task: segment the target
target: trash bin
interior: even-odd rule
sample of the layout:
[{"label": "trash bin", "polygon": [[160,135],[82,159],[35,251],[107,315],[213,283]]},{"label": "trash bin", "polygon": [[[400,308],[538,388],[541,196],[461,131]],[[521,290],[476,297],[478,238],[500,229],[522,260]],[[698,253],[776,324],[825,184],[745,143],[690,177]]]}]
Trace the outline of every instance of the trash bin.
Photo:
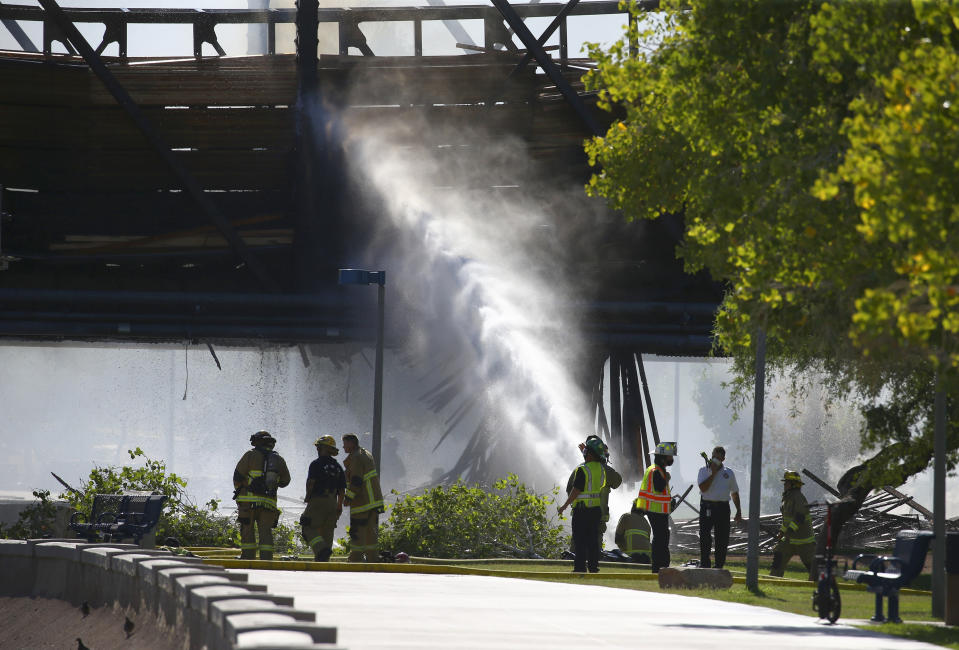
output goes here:
[{"label": "trash bin", "polygon": [[945,562],[946,580],[944,621],[946,625],[959,625],[959,532],[946,532]]}]

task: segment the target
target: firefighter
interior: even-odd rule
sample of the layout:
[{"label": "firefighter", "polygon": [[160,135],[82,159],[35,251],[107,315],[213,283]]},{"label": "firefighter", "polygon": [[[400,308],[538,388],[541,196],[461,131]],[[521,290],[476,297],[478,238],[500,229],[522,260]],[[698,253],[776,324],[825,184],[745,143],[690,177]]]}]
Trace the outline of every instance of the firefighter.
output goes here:
[{"label": "firefighter", "polygon": [[615,542],[620,550],[636,562],[646,564],[650,563],[650,527],[642,512],[634,506],[631,511],[622,515],[619,520],[615,533]]},{"label": "firefighter", "polygon": [[566,502],[557,508],[560,516],[569,505],[573,503],[572,532],[575,554],[573,572],[584,573],[588,570],[591,574],[598,572],[600,523],[602,518],[601,495],[606,483],[605,468],[602,462],[607,452],[606,446],[598,437],[589,437],[582,449],[584,462],[575,469],[572,488],[569,492]]},{"label": "firefighter", "polygon": [[258,549],[260,560],[273,560],[273,528],[277,525],[280,512],[276,501],[277,489],[288,486],[291,479],[285,460],[273,450],[277,440],[266,431],[261,430],[250,436],[250,442],[254,447],[242,456],[235,469],[233,477],[234,491],[241,537],[241,559],[255,559]]},{"label": "firefighter", "polygon": [[782,577],[786,566],[793,555],[798,555],[808,572],[809,580],[816,581],[815,550],[815,539],[807,501],[801,491],[802,481],[798,472],[786,470],[783,478],[784,488],[781,505],[782,523],[778,536],[779,540],[774,550],[772,566],[770,572],[771,576]]},{"label": "firefighter", "polygon": [[[609,453],[608,448],[603,442],[603,446],[606,450],[601,462],[603,463],[606,474],[606,483],[601,492],[601,503],[602,513],[598,536],[600,553],[604,546],[605,535],[607,528],[607,523],[610,519],[608,502],[611,490],[620,487],[622,483],[622,477],[609,463]],[[566,489],[567,495],[571,490],[576,473],[575,469],[568,479]],[[602,440],[597,435],[589,435],[586,441],[593,439]],[[570,546],[570,550],[575,554],[575,548],[574,543],[571,539]],[[581,452],[585,450],[586,443],[580,443],[579,447]]]},{"label": "firefighter", "polygon": [[644,512],[649,522],[652,534],[651,547],[651,571],[658,574],[660,568],[670,566],[669,539],[669,514],[671,510],[671,498],[669,482],[670,475],[666,468],[673,464],[676,453],[676,442],[661,442],[656,445],[653,462],[645,472],[639,488],[639,494],[634,504],[636,510]]},{"label": "firefighter", "polygon": [[339,452],[332,436],[326,435],[318,438],[314,443],[318,457],[309,467],[306,483],[306,495],[304,499],[307,506],[300,518],[303,538],[312,549],[316,561],[328,561],[331,556],[336,523],[342,512],[346,484],[344,470],[334,458]]},{"label": "firefighter", "polygon": [[347,455],[344,460],[346,487],[345,494],[346,502],[350,507],[350,518],[349,531],[350,547],[349,562],[377,562],[378,516],[384,509],[382,493],[374,459],[370,452],[359,446],[358,437],[351,433],[342,436],[343,448]]}]

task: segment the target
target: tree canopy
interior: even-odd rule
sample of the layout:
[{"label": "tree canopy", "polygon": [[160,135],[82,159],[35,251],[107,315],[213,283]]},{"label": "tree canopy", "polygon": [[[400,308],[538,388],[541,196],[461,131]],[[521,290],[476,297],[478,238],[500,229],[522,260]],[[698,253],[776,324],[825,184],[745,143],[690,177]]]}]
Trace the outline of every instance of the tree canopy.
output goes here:
[{"label": "tree canopy", "polygon": [[[898,0],[883,3],[800,0],[731,3],[723,0],[664,0],[655,15],[639,12],[622,39],[607,51],[591,48],[599,68],[587,78],[604,108],[619,110],[624,117],[586,147],[596,171],[587,188],[632,219],[654,219],[671,212],[685,215],[685,236],[678,252],[690,271],[706,269],[729,286],[715,323],[719,347],[734,358],[741,389],[751,382],[756,334],[761,328],[767,335],[767,358],[772,371],[824,370],[834,390],[858,392],[864,403],[864,448],[880,450],[868,469],[875,481],[898,482],[927,466],[931,453],[932,396],[938,384],[954,394],[959,373],[959,229],[959,115],[955,106],[959,76],[959,3]],[[950,400],[950,449],[955,455],[954,401]]]}]

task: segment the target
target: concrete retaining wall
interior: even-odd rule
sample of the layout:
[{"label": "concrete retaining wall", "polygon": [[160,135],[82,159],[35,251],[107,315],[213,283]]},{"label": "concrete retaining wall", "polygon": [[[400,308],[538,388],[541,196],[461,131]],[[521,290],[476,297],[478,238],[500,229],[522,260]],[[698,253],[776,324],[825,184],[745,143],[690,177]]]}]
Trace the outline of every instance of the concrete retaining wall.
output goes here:
[{"label": "concrete retaining wall", "polygon": [[315,649],[336,650],[337,628],[316,624],[314,612],[294,609],[293,598],[268,594],[264,585],[249,584],[247,574],[227,571],[222,567],[204,564],[202,559],[175,555],[167,551],[144,549],[132,544],[93,544],[74,539],[42,540],[0,540],[0,596],[53,598],[67,601],[79,607],[83,602],[92,607],[116,606],[134,616],[154,618],[189,650],[276,649]]}]

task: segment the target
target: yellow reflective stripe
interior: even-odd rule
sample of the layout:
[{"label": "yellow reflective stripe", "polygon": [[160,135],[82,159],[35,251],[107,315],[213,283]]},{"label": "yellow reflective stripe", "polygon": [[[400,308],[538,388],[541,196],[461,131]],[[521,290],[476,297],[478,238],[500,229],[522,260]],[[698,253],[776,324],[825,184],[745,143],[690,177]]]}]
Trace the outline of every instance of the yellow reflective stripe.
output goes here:
[{"label": "yellow reflective stripe", "polygon": [[816,540],[814,535],[809,537],[800,539],[794,538],[787,538],[787,543],[799,545],[812,543]]},{"label": "yellow reflective stripe", "polygon": [[[599,462],[595,461],[590,461],[580,465],[577,469],[582,469],[585,474],[585,481],[584,490],[578,495],[574,501],[574,506],[582,502],[587,507],[597,507],[601,506],[602,488],[606,485],[605,476],[605,472]],[[599,482],[594,474],[597,468],[602,478]],[[600,484],[597,492],[597,483],[601,483]]]},{"label": "yellow reflective stripe", "polygon": [[272,551],[274,550],[274,546],[272,545],[260,545],[258,550],[265,551]]},{"label": "yellow reflective stripe", "polygon": [[[640,536],[644,538],[647,543],[649,540],[649,534],[647,531],[640,529],[631,529],[626,531],[625,537],[626,539],[626,553],[630,554],[639,549],[639,544],[635,543],[633,539],[637,536]],[[643,550],[646,550],[646,544],[643,544]]]},{"label": "yellow reflective stripe", "polygon": [[243,543],[245,544],[240,544],[240,548],[248,550],[249,549],[256,549],[258,544],[254,543]]},{"label": "yellow reflective stripe", "polygon": [[355,495],[356,493],[351,490],[347,489],[346,488],[345,493],[346,498],[348,498],[352,499]]},{"label": "yellow reflective stripe", "polygon": [[324,538],[322,535],[318,535],[307,542],[307,545],[311,547],[319,543],[323,543],[324,542]]},{"label": "yellow reflective stripe", "polygon": [[275,499],[270,497],[258,495],[242,495],[237,497],[237,502],[250,503],[256,505],[264,506],[275,510],[279,510]]},{"label": "yellow reflective stripe", "polygon": [[369,481],[373,478],[377,476],[378,474],[377,470],[374,469],[370,471],[363,475],[362,479],[364,482]]},{"label": "yellow reflective stripe", "polygon": [[369,545],[356,545],[350,544],[350,551],[363,551],[376,549],[378,545],[377,544]]},{"label": "yellow reflective stripe", "polygon": [[256,478],[261,476],[265,473],[261,470],[250,470],[248,476],[251,478]]},{"label": "yellow reflective stripe", "polygon": [[368,511],[369,510],[383,506],[383,501],[377,501],[361,506],[351,506],[351,514],[356,514]]}]

